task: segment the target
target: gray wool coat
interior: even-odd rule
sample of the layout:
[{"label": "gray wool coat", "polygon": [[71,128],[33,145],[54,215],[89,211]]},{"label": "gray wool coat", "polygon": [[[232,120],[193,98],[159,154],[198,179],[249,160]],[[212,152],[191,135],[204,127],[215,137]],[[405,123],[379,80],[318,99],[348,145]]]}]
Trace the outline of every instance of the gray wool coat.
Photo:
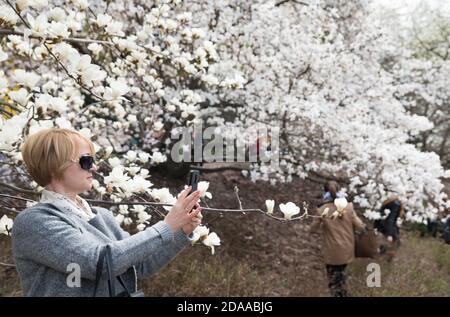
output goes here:
[{"label": "gray wool coat", "polygon": [[[64,296],[87,297],[93,296],[95,283],[96,269],[100,251],[107,243],[111,248],[114,267],[114,275],[120,275],[129,290],[135,291],[137,287],[137,279],[147,277],[158,271],[174,258],[180,251],[190,244],[189,238],[180,230],[174,234],[167,223],[161,221],[141,232],[131,235],[122,229],[115,219],[111,211],[98,207],[91,208],[96,215],[91,221],[85,221],[73,213],[52,204],[39,203],[19,213],[15,219],[11,234],[12,238],[12,249],[24,296]],[[108,296],[107,276],[105,265],[96,296]],[[71,274],[75,272],[74,264],[78,266],[81,277],[79,287]],[[117,281],[116,286],[117,293],[124,290]]]}]

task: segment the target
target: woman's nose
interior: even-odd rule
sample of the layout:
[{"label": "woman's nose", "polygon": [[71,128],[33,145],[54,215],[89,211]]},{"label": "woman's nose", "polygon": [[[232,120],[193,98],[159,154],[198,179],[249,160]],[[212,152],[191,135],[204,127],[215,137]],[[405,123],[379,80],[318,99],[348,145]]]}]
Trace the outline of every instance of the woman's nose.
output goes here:
[{"label": "woman's nose", "polygon": [[97,171],[97,168],[96,164],[93,164],[91,170],[92,171]]}]

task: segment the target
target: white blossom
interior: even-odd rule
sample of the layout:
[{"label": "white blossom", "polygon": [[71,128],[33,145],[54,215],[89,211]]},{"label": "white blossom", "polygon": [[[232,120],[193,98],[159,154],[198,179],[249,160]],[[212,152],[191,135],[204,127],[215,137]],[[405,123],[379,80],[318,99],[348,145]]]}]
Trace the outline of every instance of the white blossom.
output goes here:
[{"label": "white blossom", "polygon": [[269,214],[273,214],[274,204],[275,206],[275,201],[273,200],[266,200],[265,202],[267,210],[268,215]]},{"label": "white blossom", "polygon": [[201,181],[197,183],[197,188],[200,193],[200,197],[205,197],[211,199],[212,199],[212,195],[211,193],[207,191],[209,187],[209,182],[205,181]]},{"label": "white blossom", "polygon": [[205,245],[211,248],[211,252],[213,256],[215,252],[215,246],[220,246],[220,239],[215,232],[212,232],[202,241],[204,245]]},{"label": "white blossom", "polygon": [[292,217],[300,212],[300,208],[297,206],[292,202],[289,202],[285,204],[280,204],[279,207],[281,211],[284,215],[285,219],[290,220]]},{"label": "white blossom", "polygon": [[9,218],[5,215],[3,215],[0,219],[0,234],[3,234],[8,235],[8,231],[9,231],[12,229],[13,225],[13,220]]}]

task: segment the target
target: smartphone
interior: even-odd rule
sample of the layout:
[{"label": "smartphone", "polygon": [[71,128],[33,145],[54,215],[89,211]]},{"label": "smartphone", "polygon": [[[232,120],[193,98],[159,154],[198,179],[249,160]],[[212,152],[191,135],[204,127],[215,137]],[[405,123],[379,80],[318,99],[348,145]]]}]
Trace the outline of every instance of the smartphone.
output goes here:
[{"label": "smartphone", "polygon": [[200,171],[196,170],[191,170],[189,174],[188,186],[192,186],[191,193],[195,192],[197,189],[200,176]]}]

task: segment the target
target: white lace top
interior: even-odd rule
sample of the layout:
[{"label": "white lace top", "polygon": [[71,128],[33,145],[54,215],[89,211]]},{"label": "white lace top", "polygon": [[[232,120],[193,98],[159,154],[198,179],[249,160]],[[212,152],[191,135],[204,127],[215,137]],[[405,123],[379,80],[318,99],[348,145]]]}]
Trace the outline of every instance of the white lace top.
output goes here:
[{"label": "white lace top", "polygon": [[59,206],[61,206],[66,209],[74,213],[83,219],[88,221],[96,216],[92,211],[88,203],[84,199],[77,195],[76,198],[78,203],[73,202],[73,201],[64,195],[59,193],[54,192],[46,189],[44,189],[41,197],[40,202],[45,203],[53,203],[57,202]]}]

